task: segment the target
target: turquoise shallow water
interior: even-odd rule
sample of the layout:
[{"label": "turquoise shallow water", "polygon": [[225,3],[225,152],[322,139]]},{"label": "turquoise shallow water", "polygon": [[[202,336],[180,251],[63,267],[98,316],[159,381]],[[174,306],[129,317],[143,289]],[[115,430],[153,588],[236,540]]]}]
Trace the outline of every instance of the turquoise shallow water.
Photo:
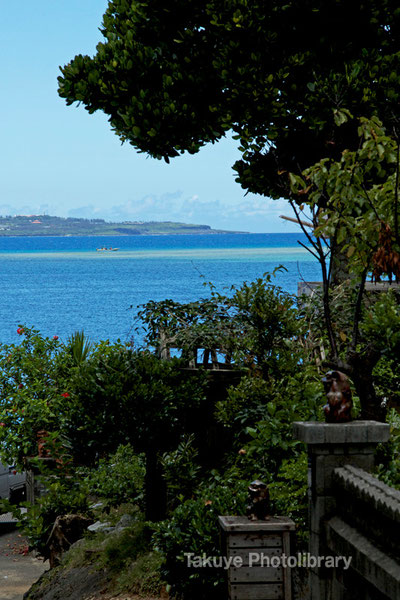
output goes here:
[{"label": "turquoise shallow water", "polygon": [[313,256],[301,246],[297,248],[284,247],[264,248],[205,248],[137,250],[100,251],[77,251],[71,252],[59,251],[49,252],[7,253],[4,258],[8,260],[44,260],[48,259],[67,260],[100,260],[104,261],[123,260],[157,259],[162,260],[202,260],[219,261],[223,260],[244,262],[251,261],[277,261],[292,262],[296,261],[307,262],[314,262]]},{"label": "turquoise shallow water", "polygon": [[[46,335],[59,335],[62,339],[81,328],[93,339],[128,340],[133,335],[134,307],[147,301],[170,298],[183,303],[209,294],[202,282],[211,281],[220,292],[255,278],[283,263],[288,270],[277,276],[276,283],[294,294],[300,279],[315,280],[319,278],[319,266],[309,252],[297,244],[297,239],[305,240],[297,234],[240,234],[234,235],[170,236],[150,236],[59,238],[0,238],[0,342],[17,341],[16,329],[20,323],[35,326]],[[119,252],[97,252],[96,247],[120,247]]]}]

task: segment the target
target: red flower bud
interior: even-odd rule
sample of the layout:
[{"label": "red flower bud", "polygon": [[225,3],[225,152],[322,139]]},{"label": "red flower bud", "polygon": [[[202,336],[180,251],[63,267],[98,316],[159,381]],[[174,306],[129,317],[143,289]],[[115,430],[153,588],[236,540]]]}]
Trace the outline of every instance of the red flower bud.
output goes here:
[{"label": "red flower bud", "polygon": [[24,329],[20,327],[17,329],[17,334],[22,335],[24,333]]},{"label": "red flower bud", "polygon": [[69,396],[71,395],[67,392],[65,392],[60,395],[65,398],[71,397]]},{"label": "red flower bud", "polygon": [[59,338],[59,336],[58,335],[54,335],[53,338],[53,340],[58,340]]}]

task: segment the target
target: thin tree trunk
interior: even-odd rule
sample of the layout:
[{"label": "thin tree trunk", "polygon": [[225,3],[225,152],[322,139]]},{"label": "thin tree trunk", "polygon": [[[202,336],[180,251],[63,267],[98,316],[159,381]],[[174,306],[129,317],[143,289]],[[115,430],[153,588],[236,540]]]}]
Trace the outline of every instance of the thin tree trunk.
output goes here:
[{"label": "thin tree trunk", "polygon": [[352,379],[358,396],[360,400],[361,408],[361,419],[368,420],[373,420],[385,422],[386,418],[386,409],[381,404],[380,400],[377,396],[374,384],[373,370],[382,354],[371,346],[368,350],[361,355],[354,353],[350,360],[351,367],[351,371],[350,375]]},{"label": "thin tree trunk", "polygon": [[167,503],[166,492],[166,483],[163,475],[162,468],[158,460],[156,452],[151,450],[146,453],[145,495],[145,512],[146,520],[152,521],[154,522],[162,520],[166,517],[166,507]]},{"label": "thin tree trunk", "polygon": [[331,247],[331,254],[330,259],[331,263],[330,274],[330,280],[329,282],[331,286],[337,286],[350,279],[354,276],[352,276],[349,271],[349,260],[347,256],[346,252],[343,251],[343,245],[340,245],[333,241],[332,240]]},{"label": "thin tree trunk", "polygon": [[361,419],[366,420],[372,420],[385,422],[386,418],[386,410],[382,407],[380,402],[376,395],[372,377],[365,374],[361,373],[353,376],[353,381],[358,395],[360,399],[361,407]]}]

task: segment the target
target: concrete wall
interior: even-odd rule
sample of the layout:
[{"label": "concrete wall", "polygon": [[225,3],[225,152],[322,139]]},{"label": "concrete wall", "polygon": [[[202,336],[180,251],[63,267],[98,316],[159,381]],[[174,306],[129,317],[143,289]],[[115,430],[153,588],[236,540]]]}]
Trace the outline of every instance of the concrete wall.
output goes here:
[{"label": "concrete wall", "polygon": [[355,421],[347,424],[303,423],[294,423],[294,436],[307,444],[309,456],[309,481],[310,545],[309,551],[312,556],[330,556],[351,558],[350,568],[344,568],[343,563],[331,568],[315,566],[310,572],[310,600],[400,600],[400,492],[385,485],[369,473],[374,467],[374,452],[377,444],[389,440],[389,425],[368,421]]}]

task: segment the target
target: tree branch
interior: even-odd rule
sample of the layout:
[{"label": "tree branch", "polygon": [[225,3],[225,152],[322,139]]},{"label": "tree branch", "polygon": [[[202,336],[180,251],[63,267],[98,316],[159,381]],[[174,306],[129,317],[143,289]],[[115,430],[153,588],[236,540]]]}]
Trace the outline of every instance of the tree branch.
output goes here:
[{"label": "tree branch", "polygon": [[[336,361],[338,354],[336,341],[332,326],[332,322],[329,298],[329,282],[326,264],[326,257],[322,247],[321,240],[318,238],[313,239],[305,229],[301,222],[298,212],[294,204],[293,200],[289,200],[289,201],[303,231],[313,247],[317,255],[316,257],[320,264],[322,273],[323,285],[323,299],[324,315],[329,341],[333,355]],[[314,256],[316,255],[308,249]]]},{"label": "tree branch", "polygon": [[301,245],[303,247],[315,257],[318,261],[320,260],[318,255],[310,249],[310,248],[300,241],[298,241],[299,245]]},{"label": "tree branch", "polygon": [[364,184],[362,186],[363,191],[368,202],[373,210],[378,221],[382,224],[384,223],[380,217],[374,205],[366,188]]},{"label": "tree branch", "polygon": [[362,299],[364,292],[365,288],[365,284],[368,271],[368,268],[365,268],[361,276],[361,280],[358,291],[354,314],[353,329],[351,346],[350,347],[350,351],[354,351],[356,347],[358,342],[359,330],[359,324],[361,316]]}]

